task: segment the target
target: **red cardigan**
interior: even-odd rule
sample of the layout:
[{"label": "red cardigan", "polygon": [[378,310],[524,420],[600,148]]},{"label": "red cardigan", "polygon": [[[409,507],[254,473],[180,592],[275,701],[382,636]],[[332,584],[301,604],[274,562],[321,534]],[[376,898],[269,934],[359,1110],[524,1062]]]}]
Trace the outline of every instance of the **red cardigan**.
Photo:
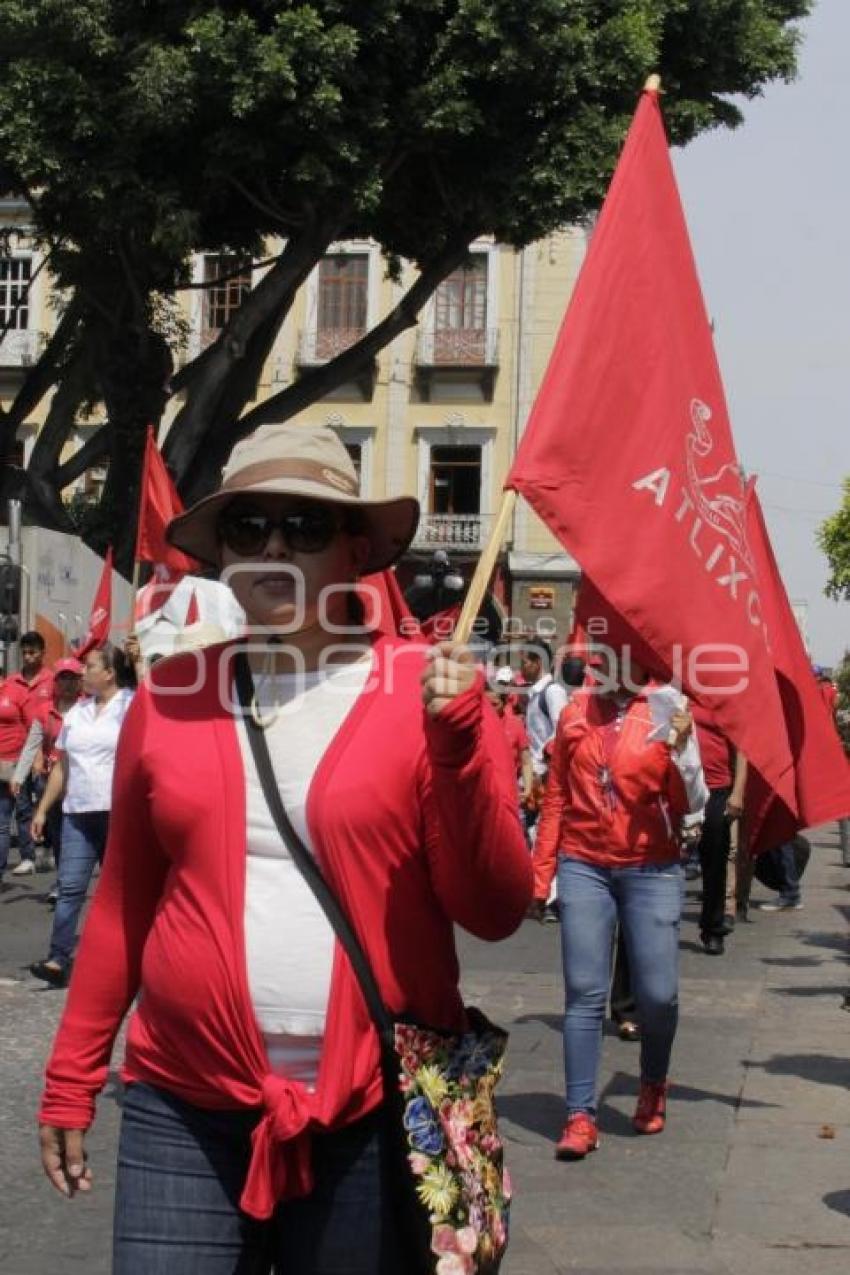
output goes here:
[{"label": "red cardigan", "polygon": [[[241,1206],[255,1217],[268,1217],[278,1200],[311,1190],[309,1128],[336,1128],[361,1117],[382,1100],[377,1039],[348,960],[337,943],[324,1045],[315,1093],[271,1073],[249,995],[243,930],[246,840],[244,772],[233,716],[220,702],[232,688],[232,645],[223,644],[157,665],[127,714],[117,754],[113,806],[105,865],[81,941],[67,1003],[47,1069],[40,1121],[67,1128],[89,1127],[120,1025],[133,999],[142,992],[129,1024],[122,1079],[156,1085],[201,1108],[263,1107]],[[422,646],[377,637],[373,673],[320,763],[308,794],[307,816],[319,863],[355,925],[389,1009],[450,1030],[464,1027],[452,922],[492,941],[516,929],[532,896],[531,866],[517,814],[513,768],[500,723],[477,687],[454,700],[435,720],[424,713],[420,696]]]}]

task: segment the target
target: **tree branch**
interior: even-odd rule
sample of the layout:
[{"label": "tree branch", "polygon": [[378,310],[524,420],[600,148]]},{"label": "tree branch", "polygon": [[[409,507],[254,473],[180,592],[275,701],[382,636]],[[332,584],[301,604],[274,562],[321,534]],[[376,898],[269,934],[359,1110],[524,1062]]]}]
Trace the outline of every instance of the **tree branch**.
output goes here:
[{"label": "tree branch", "polygon": [[17,430],[54,384],[60,375],[62,358],[78,332],[81,320],[82,307],[76,295],[71,300],[40,357],[28,372],[7,412],[0,411],[0,449],[4,454],[9,451]]},{"label": "tree branch", "polygon": [[227,180],[255,209],[287,228],[301,226],[305,223],[303,216],[297,217],[274,205],[261,199],[255,194],[238,178],[233,174],[228,174]]},{"label": "tree branch", "polygon": [[274,264],[281,259],[282,253],[259,260],[250,259],[245,261],[232,271],[208,281],[195,282],[179,285],[172,290],[176,293],[195,290],[206,291],[232,279],[240,277],[248,267],[252,272]]},{"label": "tree branch", "polygon": [[164,451],[179,486],[217,416],[221,400],[226,396],[231,377],[238,377],[245,357],[257,358],[256,341],[251,349],[252,338],[262,330],[265,347],[268,352],[299,288],[336,233],[339,225],[339,216],[314,221],[308,231],[289,241],[276,265],[245,298],[222,332],[217,341],[171,379],[172,394],[186,388],[189,394],[167,437]]},{"label": "tree branch", "polygon": [[69,460],[60,466],[54,473],[54,479],[57,489],[62,490],[78,479],[85,472],[108,456],[110,447],[110,426],[108,422],[100,427]]},{"label": "tree branch", "polygon": [[75,426],[80,405],[91,394],[87,351],[79,346],[66,368],[54,395],[45,421],[37,436],[28,468],[32,475],[49,480],[57,466],[59,457]]},{"label": "tree branch", "polygon": [[466,259],[469,244],[476,235],[465,231],[459,236],[449,241],[440,254],[426,265],[416,280],[389,314],[362,338],[322,367],[306,374],[294,384],[263,401],[235,423],[227,433],[231,446],[262,424],[287,419],[352,378],[393,339],[417,323],[419,312],[442,280]]}]

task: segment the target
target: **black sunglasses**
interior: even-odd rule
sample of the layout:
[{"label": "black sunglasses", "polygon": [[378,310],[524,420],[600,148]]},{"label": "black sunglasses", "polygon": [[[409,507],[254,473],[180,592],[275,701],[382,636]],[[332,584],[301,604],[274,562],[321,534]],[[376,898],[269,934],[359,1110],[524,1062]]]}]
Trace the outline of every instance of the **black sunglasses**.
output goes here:
[{"label": "black sunglasses", "polygon": [[250,557],[264,551],[274,531],[278,529],[289,552],[316,553],[326,550],[343,526],[334,512],[321,506],[279,514],[276,518],[260,510],[227,509],[219,518],[218,527],[220,540],[233,552],[242,557]]}]

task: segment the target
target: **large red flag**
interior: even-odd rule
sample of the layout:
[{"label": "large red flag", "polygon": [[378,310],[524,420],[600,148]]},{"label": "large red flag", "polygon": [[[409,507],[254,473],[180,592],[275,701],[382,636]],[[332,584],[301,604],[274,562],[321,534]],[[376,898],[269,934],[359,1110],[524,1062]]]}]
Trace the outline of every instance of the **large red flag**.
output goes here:
[{"label": "large red flag", "polygon": [[758,497],[753,487],[748,500],[748,534],[759,578],[764,617],[770,637],[775,672],[783,705],[787,734],[794,762],[795,810],[773,794],[760,772],[752,773],[747,795],[748,849],[755,854],[787,841],[801,828],[812,827],[850,814],[850,764],[843,751],[832,715],[822,699],[773,553]]},{"label": "large red flag", "polygon": [[543,382],[506,484],[520,492],[578,561],[610,603],[660,657],[664,667],[713,710],[722,729],[753,762],[792,809],[794,804],[792,764],[763,620],[759,586],[747,536],[744,486],[734,451],[718,367],[655,91],[642,97]]},{"label": "large red flag", "polygon": [[109,639],[111,624],[113,553],[111,545],[107,550],[99,583],[93,602],[87,631],[81,642],[75,651],[76,658],[82,660],[88,652]]},{"label": "large red flag", "polygon": [[194,560],[173,547],[165,540],[165,529],[172,518],[183,512],[183,504],[157,447],[152,428],[148,427],[142,477],[138,530],[135,556],[137,561],[154,562],[184,573],[195,570],[198,565]]}]

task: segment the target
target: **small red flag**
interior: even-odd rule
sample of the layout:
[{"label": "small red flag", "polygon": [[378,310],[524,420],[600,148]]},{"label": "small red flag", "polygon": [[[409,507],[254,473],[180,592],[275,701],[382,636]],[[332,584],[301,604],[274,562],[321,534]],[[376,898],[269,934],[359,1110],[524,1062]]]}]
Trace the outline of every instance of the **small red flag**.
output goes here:
[{"label": "small red flag", "polygon": [[718,366],[655,91],[642,96],[551,359],[506,484],[521,493],[593,580],[602,595],[658,656],[665,670],[714,712],[719,726],[793,809],[793,769],[765,629],[759,583],[747,534],[744,484],[735,455]]},{"label": "small red flag", "polygon": [[794,764],[795,810],[773,793],[762,775],[751,768],[747,796],[748,846],[754,855],[788,841],[797,831],[850,815],[850,763],[844,753],[833,718],[820,693],[771,546],[758,497],[753,486],[749,493],[749,542],[755,556],[765,620],[769,633],[775,673],[783,706],[787,734]]},{"label": "small red flag", "polygon": [[162,564],[174,570],[185,573],[198,569],[196,561],[171,546],[165,539],[165,530],[171,519],[183,512],[183,504],[155,442],[153,430],[149,425],[147,434],[142,479],[138,530],[135,556],[136,560]]},{"label": "small red flag", "polygon": [[111,545],[107,550],[99,583],[92,605],[87,632],[75,652],[75,658],[82,660],[88,652],[109,639],[111,624],[112,575],[113,567],[113,553]]}]

